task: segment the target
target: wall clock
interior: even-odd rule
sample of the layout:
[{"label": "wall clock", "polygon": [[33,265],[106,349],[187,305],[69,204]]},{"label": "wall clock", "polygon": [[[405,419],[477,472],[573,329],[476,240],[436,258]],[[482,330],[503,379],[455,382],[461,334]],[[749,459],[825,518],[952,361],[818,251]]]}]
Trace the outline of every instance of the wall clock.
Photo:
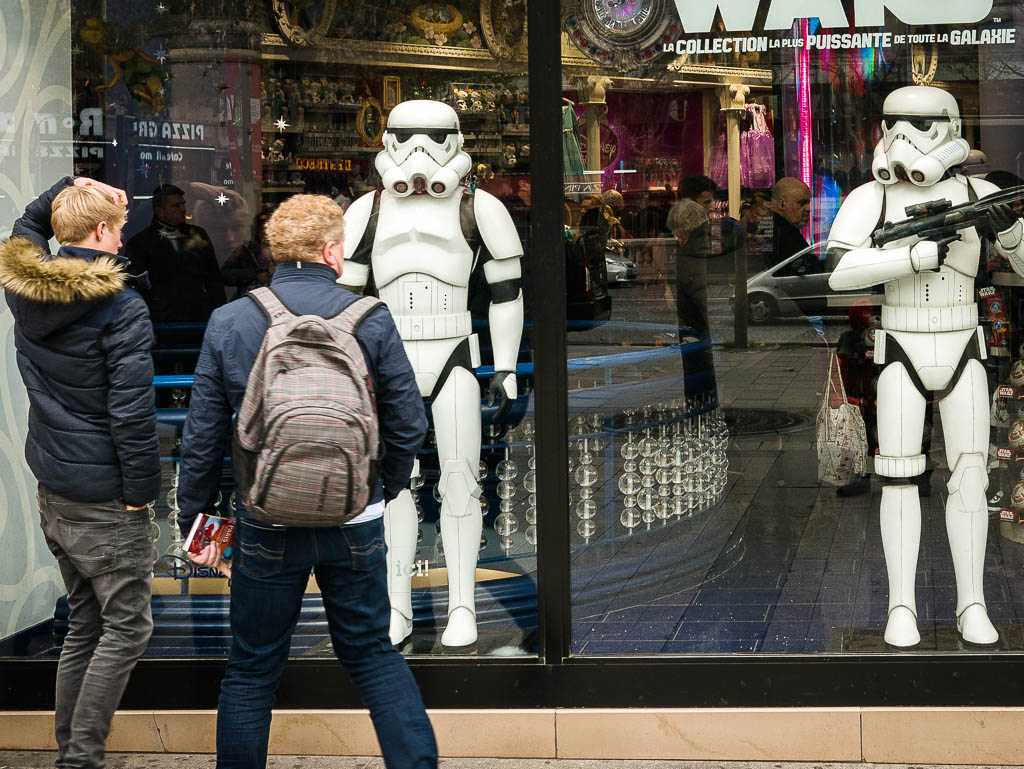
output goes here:
[{"label": "wall clock", "polygon": [[586,55],[600,64],[609,65],[621,70],[637,69],[662,55],[662,43],[674,43],[680,32],[680,26],[669,0],[563,0],[563,27],[572,42]]}]

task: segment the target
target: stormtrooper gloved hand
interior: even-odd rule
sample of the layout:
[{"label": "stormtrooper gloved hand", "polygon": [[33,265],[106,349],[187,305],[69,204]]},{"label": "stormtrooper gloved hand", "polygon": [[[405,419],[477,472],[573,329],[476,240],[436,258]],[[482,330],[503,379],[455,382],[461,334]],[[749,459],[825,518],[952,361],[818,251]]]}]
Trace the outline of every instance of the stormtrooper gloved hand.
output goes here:
[{"label": "stormtrooper gloved hand", "polygon": [[493,406],[497,398],[499,404],[498,409],[493,418],[495,422],[501,419],[517,397],[515,373],[510,371],[496,371],[490,382],[487,398],[487,407]]},{"label": "stormtrooper gloved hand", "polygon": [[915,244],[910,250],[910,257],[912,266],[915,272],[937,270],[943,263],[948,253],[950,244],[961,239],[960,233],[955,233],[946,237],[936,240],[922,241]]},{"label": "stormtrooper gloved hand", "polygon": [[1015,250],[1021,243],[1024,233],[1024,226],[1009,203],[995,204],[988,210],[987,215],[990,231],[1002,247],[1009,251]]}]

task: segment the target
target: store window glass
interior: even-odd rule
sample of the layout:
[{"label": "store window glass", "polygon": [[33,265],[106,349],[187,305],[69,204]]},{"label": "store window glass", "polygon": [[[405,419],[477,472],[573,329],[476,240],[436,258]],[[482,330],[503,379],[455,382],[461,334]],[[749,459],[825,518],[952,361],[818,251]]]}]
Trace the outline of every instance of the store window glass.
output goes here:
[{"label": "store window glass", "polygon": [[568,350],[573,654],[988,652],[1020,650],[1023,485],[1017,460],[1024,422],[1016,419],[1020,376],[1020,144],[1013,127],[1020,118],[1020,10],[1009,2],[888,10],[881,4],[724,3],[597,3],[563,0],[563,154]]},{"label": "store window glass", "polygon": [[[72,89],[63,113],[75,134],[56,147],[68,157],[66,170],[35,181],[34,196],[71,171],[126,190],[130,209],[122,240],[132,265],[148,271],[151,287],[144,292],[154,325],[157,405],[163,473],[161,494],[151,510],[155,629],[148,656],[222,656],[229,646],[227,580],[185,559],[178,525],[178,461],[197,355],[211,311],[271,281],[274,270],[265,234],[266,221],[281,202],[298,193],[330,195],[345,212],[348,233],[343,284],[381,297],[390,307],[425,398],[431,427],[410,488],[386,513],[393,638],[406,654],[530,655],[536,652],[536,510],[530,302],[530,100],[527,84],[525,2],[424,3],[402,0],[379,3],[198,2],[111,3],[87,0],[73,4],[65,42],[71,57]],[[10,653],[55,657],[67,629],[67,604],[56,581],[37,618],[8,639]],[[312,579],[293,640],[293,655],[333,656],[324,611]],[[230,458],[224,459],[217,512],[233,516],[238,506]]]}]

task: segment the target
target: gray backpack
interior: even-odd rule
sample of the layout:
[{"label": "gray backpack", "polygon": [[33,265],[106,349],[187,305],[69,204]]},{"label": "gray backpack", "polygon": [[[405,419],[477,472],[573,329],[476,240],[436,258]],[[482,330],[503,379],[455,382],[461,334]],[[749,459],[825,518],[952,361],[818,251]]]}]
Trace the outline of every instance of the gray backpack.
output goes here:
[{"label": "gray backpack", "polygon": [[381,301],[371,297],[362,297],[332,319],[311,315],[297,316],[290,312],[270,288],[259,288],[247,294],[267,314],[269,326],[250,375],[235,429],[233,460],[246,510],[255,518],[266,523],[294,526],[319,527],[342,525],[362,512],[374,491],[381,452],[374,394],[363,352],[354,335],[357,326]]}]

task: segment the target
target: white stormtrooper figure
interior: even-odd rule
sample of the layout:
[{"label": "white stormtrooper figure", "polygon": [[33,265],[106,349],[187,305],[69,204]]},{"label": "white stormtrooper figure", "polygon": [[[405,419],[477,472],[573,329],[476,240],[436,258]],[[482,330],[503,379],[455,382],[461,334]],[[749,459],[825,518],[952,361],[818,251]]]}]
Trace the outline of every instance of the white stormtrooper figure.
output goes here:
[{"label": "white stormtrooper figure", "polygon": [[[982,252],[982,233],[972,226],[940,241],[908,239],[873,248],[871,233],[884,223],[904,221],[906,207],[943,198],[958,205],[999,191],[993,184],[959,175],[953,170],[967,159],[970,147],[961,136],[960,114],[954,97],[939,88],[914,86],[897,89],[883,103],[883,138],[875,149],[872,171],[876,180],[854,190],[842,205],[828,236],[829,256],[842,255],[828,283],[835,290],[863,289],[883,283],[882,330],[876,335],[875,361],[884,366],[877,385],[878,454],[874,472],[888,480],[882,492],[880,523],[889,584],[888,618],[884,638],[893,647],[911,647],[920,642],[914,586],[921,527],[921,510],[917,486],[910,479],[925,472],[922,438],[927,399],[937,397],[944,430],[946,458],[951,472],[945,516],[957,584],[956,624],[964,642],[979,645],[996,644],[999,635],[988,618],[982,583],[988,523],[986,496],[989,428],[987,378],[981,361],[986,357],[985,339],[979,327],[974,282]],[[988,229],[994,235],[995,247],[1024,276],[1024,225],[1007,206],[996,206],[988,211]]]},{"label": "white stormtrooper figure", "polygon": [[[359,291],[372,275],[379,297],[388,305],[403,340],[422,395],[430,402],[439,459],[440,525],[449,585],[448,623],[441,640],[444,646],[457,647],[475,643],[477,636],[474,591],[482,521],[478,475],[481,444],[480,388],[473,370],[480,365],[479,347],[468,308],[468,284],[476,266],[481,263],[491,294],[489,317],[495,372],[490,384],[489,403],[498,398],[503,409],[517,397],[515,369],[523,325],[520,258],[523,250],[511,217],[497,198],[479,189],[472,195],[459,183],[473,165],[465,152],[457,114],[449,105],[429,99],[399,103],[389,114],[382,150],[375,161],[385,189],[359,197],[346,212],[345,263],[340,283]],[[417,514],[412,496],[407,489],[388,505],[385,516],[389,596],[391,601],[390,639],[397,645],[412,632],[411,582],[418,532]]]}]

